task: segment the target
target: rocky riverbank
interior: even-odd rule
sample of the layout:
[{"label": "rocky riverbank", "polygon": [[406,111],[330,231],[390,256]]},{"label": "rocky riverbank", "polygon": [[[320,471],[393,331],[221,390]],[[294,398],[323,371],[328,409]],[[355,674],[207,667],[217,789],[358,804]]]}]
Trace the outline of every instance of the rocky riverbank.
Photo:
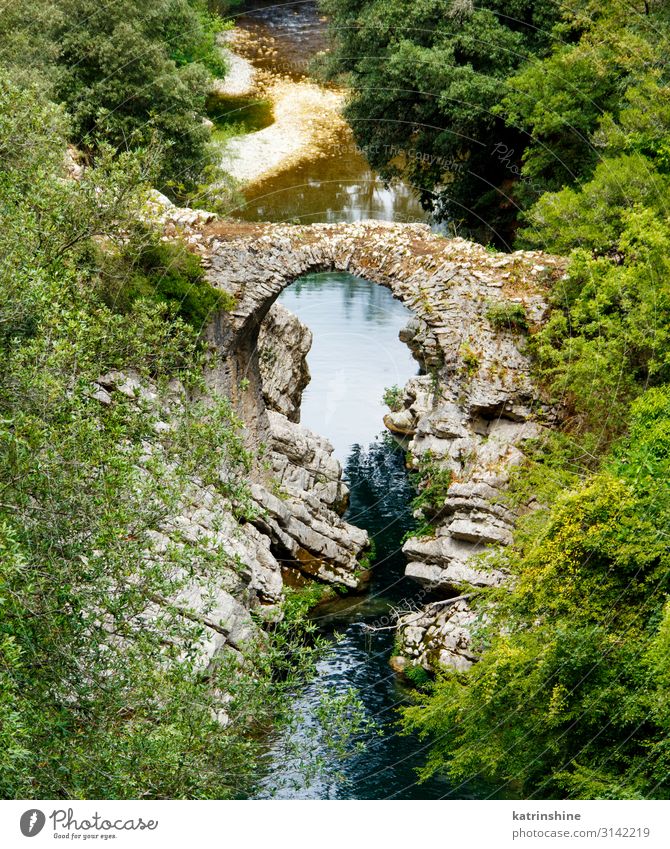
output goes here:
[{"label": "rocky riverbank", "polygon": [[[326,440],[299,426],[299,398],[308,377],[304,359],[311,343],[308,329],[273,301],[284,288],[306,273],[330,270],[347,271],[387,287],[415,313],[403,335],[422,371],[408,383],[396,408],[384,417],[388,429],[409,439],[409,462],[420,474],[422,488],[433,493],[419,518],[427,521],[425,532],[406,541],[403,550],[408,560],[406,574],[417,582],[417,591],[398,618],[398,643],[404,661],[433,671],[443,664],[464,670],[477,657],[470,631],[483,611],[469,607],[470,589],[498,585],[507,578],[499,557],[493,564],[488,555],[509,545],[516,515],[501,499],[513,467],[523,459],[523,445],[555,421],[556,412],[545,404],[530,375],[530,362],[525,352],[526,336],[545,319],[547,288],[564,272],[563,260],[533,252],[495,254],[474,243],[437,236],[424,225],[369,223],[299,226],[196,221],[192,226],[169,216],[168,226],[183,233],[203,260],[210,283],[235,298],[234,310],[216,316],[207,331],[211,354],[208,376],[209,391],[230,397],[245,424],[247,445],[262,460],[253,473],[252,494],[259,512],[252,528],[263,536],[263,570],[274,577],[264,582],[275,591],[258,602],[273,605],[280,590],[281,566],[289,563],[310,577],[355,589],[360,580],[360,559],[368,543],[366,535],[339,518],[348,498],[339,467]],[[250,574],[260,574],[256,547],[248,552]]]},{"label": "rocky riverbank", "polygon": [[272,71],[254,66],[250,58],[262,51],[271,52],[274,48],[269,38],[266,44],[252,43],[249,33],[239,29],[227,34],[224,51],[231,68],[226,79],[215,85],[215,92],[230,99],[242,98],[271,103],[273,123],[263,129],[230,138],[224,144],[221,163],[222,169],[247,186],[293,168],[306,161],[311,161],[322,156],[345,136],[350,136],[350,131],[341,114],[345,96],[343,91],[324,88],[303,75],[299,79],[276,68]]}]

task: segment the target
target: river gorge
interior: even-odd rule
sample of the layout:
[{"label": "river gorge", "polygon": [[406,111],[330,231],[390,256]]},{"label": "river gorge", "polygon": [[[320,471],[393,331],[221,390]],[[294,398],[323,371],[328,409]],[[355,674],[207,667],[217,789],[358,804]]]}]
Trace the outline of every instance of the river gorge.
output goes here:
[{"label": "river gorge", "polygon": [[[413,737],[397,737],[395,709],[404,701],[413,669],[429,675],[443,666],[464,671],[477,659],[472,630],[482,612],[469,608],[466,589],[500,585],[506,574],[487,560],[487,553],[508,544],[515,513],[500,500],[512,467],[522,459],[522,447],[553,414],[532,384],[520,333],[492,322],[491,305],[521,304],[530,323],[543,321],[546,283],[563,273],[563,261],[531,252],[495,255],[478,245],[432,233],[427,225],[374,222],[304,225],[220,222],[210,215],[195,216],[168,208],[163,213],[166,231],[179,230],[200,255],[210,283],[233,299],[233,310],[219,314],[206,330],[212,356],[207,378],[210,392],[230,396],[245,424],[246,442],[260,462],[250,487],[257,511],[242,543],[232,528],[221,542],[239,550],[248,570],[247,606],[271,620],[284,585],[313,580],[349,591],[345,598],[317,606],[312,613],[321,633],[336,637],[314,680],[296,694],[291,738],[272,742],[258,795],[286,798],[412,798],[473,795],[472,787],[451,788],[436,780],[417,786],[415,778],[424,750]],[[353,687],[361,700],[366,721],[376,724],[364,733],[365,753],[330,764],[314,732],[323,690],[343,694]],[[223,642],[239,651],[255,627],[239,603],[239,591],[220,603]],[[406,465],[415,470],[420,489],[428,479],[449,476],[441,494],[415,518],[409,508],[415,491],[408,481]],[[194,535],[205,532],[210,508],[179,519]],[[388,384],[404,384],[386,415],[380,398]],[[411,536],[420,520],[430,522],[430,532]],[[366,563],[372,540],[377,554],[370,572]],[[321,766],[315,778],[309,762]],[[322,438],[332,434],[335,447]]]},{"label": "river gorge", "polygon": [[[667,799],[670,716],[670,487],[670,99],[668,3],[606,0],[574,6],[531,0],[510,7],[499,0],[104,0],[13,1],[0,9],[0,215],[0,796],[13,801],[8,828],[17,841],[48,826],[44,799],[70,805],[78,823],[97,802],[160,805],[160,840],[174,836],[167,814],[187,809],[180,842],[241,835],[264,844],[289,834],[294,842],[417,842],[418,817],[370,816],[363,800],[411,801],[456,839],[493,844],[531,801],[539,820],[589,801]],[[306,802],[346,801],[349,814],[324,833],[323,805]],[[250,800],[271,815],[247,823]]]},{"label": "river gorge", "polygon": [[[452,788],[438,779],[416,784],[426,750],[415,737],[398,735],[396,708],[408,698],[412,669],[430,675],[443,665],[462,671],[477,659],[471,631],[480,613],[468,607],[468,589],[500,585],[506,575],[486,560],[486,550],[508,544],[515,516],[498,498],[524,445],[553,415],[531,383],[521,335],[490,320],[491,307],[521,306],[530,325],[543,321],[546,285],[562,273],[562,262],[533,253],[493,254],[478,245],[434,234],[408,186],[383,186],[352,147],[350,129],[342,126],[320,146],[289,151],[272,162],[269,176],[247,180],[244,205],[231,213],[241,221],[187,220],[187,237],[202,257],[210,283],[236,300],[232,314],[219,316],[207,331],[215,362],[208,381],[212,390],[230,395],[246,424],[248,444],[256,454],[272,447],[272,476],[259,470],[253,492],[261,513],[256,528],[270,538],[274,591],[263,600],[274,604],[280,585],[297,574],[350,589],[347,596],[319,604],[311,613],[320,633],[333,641],[313,680],[295,695],[295,724],[270,746],[258,798],[467,798],[477,793],[470,785]],[[290,86],[315,88],[299,70],[324,36],[313,3],[294,8],[255,4],[238,21],[243,34],[253,33],[253,40],[231,39],[271,92],[274,74]],[[351,692],[361,699],[366,729],[358,742],[364,751],[333,763],[316,731],[322,694]],[[281,125],[272,124],[229,141],[240,177],[260,159],[259,135],[281,148]],[[420,488],[449,475],[441,499],[413,517],[410,505],[417,492],[407,477],[413,468]],[[372,569],[362,574],[358,565],[372,544],[375,555]],[[183,233],[185,221],[167,209],[164,222]],[[431,523],[430,533],[411,536],[422,521]],[[247,90],[237,106],[231,108],[249,109]],[[381,400],[394,387],[390,411]]]}]

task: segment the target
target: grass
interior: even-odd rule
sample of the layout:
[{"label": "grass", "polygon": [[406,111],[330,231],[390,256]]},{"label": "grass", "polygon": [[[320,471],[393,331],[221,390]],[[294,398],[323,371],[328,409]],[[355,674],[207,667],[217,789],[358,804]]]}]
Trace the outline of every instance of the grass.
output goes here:
[{"label": "grass", "polygon": [[270,101],[259,99],[255,97],[228,97],[215,94],[211,94],[206,101],[206,116],[215,124],[212,133],[212,140],[222,142],[234,136],[258,131],[272,124],[274,120],[272,105]]},{"label": "grass", "polygon": [[510,301],[490,301],[486,314],[486,317],[493,327],[500,329],[506,329],[512,331],[528,331],[528,321],[525,308],[521,303]]}]

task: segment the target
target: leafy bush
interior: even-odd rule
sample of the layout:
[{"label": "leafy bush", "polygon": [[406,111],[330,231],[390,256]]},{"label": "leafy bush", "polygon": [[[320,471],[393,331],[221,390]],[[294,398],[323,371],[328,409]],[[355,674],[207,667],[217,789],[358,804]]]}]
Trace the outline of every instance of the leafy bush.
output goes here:
[{"label": "leafy bush", "polygon": [[670,379],[670,289],[668,285],[668,251],[670,247],[670,229],[651,209],[638,208],[622,213],[623,228],[618,237],[619,261],[580,252],[574,255],[566,279],[553,295],[554,311],[544,328],[531,339],[531,348],[536,358],[538,377],[551,385],[554,397],[562,399],[577,416],[580,429],[599,430],[605,441],[625,426],[627,406],[645,385],[662,383]]},{"label": "leafy bush", "polygon": [[[444,506],[449,487],[454,482],[454,475],[452,471],[441,466],[439,462],[428,452],[420,457],[418,470],[413,477],[418,488],[418,493],[412,503],[413,511],[419,511],[429,521],[427,530],[431,528],[431,523],[440,513]],[[409,535],[417,535],[412,530]]]},{"label": "leafy bush", "polygon": [[667,650],[669,613],[666,600],[669,560],[667,536],[670,531],[670,494],[666,482],[670,466],[670,390],[666,387],[645,393],[631,407],[630,436],[616,447],[599,473],[587,477],[580,486],[563,493],[552,507],[522,523],[510,561],[517,580],[500,594],[493,620],[482,624],[488,646],[480,661],[467,674],[445,674],[428,697],[406,711],[406,723],[434,742],[425,775],[444,770],[456,781],[479,775],[522,797],[531,791],[543,797],[618,798],[669,797],[666,748],[669,721],[667,686],[670,667]]},{"label": "leafy bush", "polygon": [[[154,146],[157,152],[155,180],[161,189],[178,200],[198,192],[204,180],[220,180],[217,155],[210,144],[210,133],[203,121],[205,102],[212,75],[223,76],[227,70],[216,42],[217,33],[224,27],[223,19],[209,11],[207,0],[112,0],[103,7],[94,0],[50,0],[45,4],[7,4],[0,14],[0,59],[16,79],[36,82],[49,97],[64,105],[70,116],[69,140],[93,157],[104,143],[119,152]],[[226,13],[228,3],[218,3],[218,13]]]},{"label": "leafy bush", "polygon": [[576,188],[567,187],[556,193],[547,193],[540,198],[527,215],[528,226],[523,232],[523,239],[532,246],[559,253],[567,253],[572,249],[581,247],[601,255],[619,252],[619,243],[631,211],[646,207],[660,218],[670,210],[670,184],[666,176],[658,174],[649,161],[639,154],[627,154],[614,158],[609,158],[598,164],[591,180]]},{"label": "leafy bush", "polygon": [[386,388],[383,395],[383,403],[393,412],[397,412],[403,409],[404,405],[403,403],[404,391],[401,387],[394,385],[393,386]]},{"label": "leafy bush", "polygon": [[424,668],[419,665],[407,665],[404,670],[404,674],[415,687],[418,688],[424,687],[430,681],[430,677]]},{"label": "leafy bush", "polygon": [[493,326],[500,329],[507,329],[513,331],[524,331],[528,329],[528,322],[525,309],[522,303],[497,301],[491,302],[486,312],[486,317]]},{"label": "leafy bush", "polygon": [[179,242],[168,243],[146,235],[138,245],[127,248],[114,264],[108,256],[104,258],[105,297],[108,302],[121,312],[129,312],[137,299],[141,298],[167,305],[172,312],[197,330],[202,330],[215,312],[234,308],[234,299],[228,293],[217,290],[206,282],[199,257]]}]

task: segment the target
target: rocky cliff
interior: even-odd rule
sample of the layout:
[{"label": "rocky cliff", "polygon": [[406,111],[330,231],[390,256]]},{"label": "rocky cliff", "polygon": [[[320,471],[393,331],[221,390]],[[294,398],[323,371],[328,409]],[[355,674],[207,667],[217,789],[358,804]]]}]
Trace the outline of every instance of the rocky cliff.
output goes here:
[{"label": "rocky cliff", "polygon": [[401,403],[384,418],[388,429],[409,439],[409,464],[419,472],[424,493],[424,533],[406,541],[407,574],[417,582],[417,592],[398,621],[399,645],[407,661],[432,669],[444,664],[466,669],[476,655],[470,630],[482,612],[469,607],[469,589],[497,585],[507,579],[500,559],[488,555],[509,545],[516,515],[501,499],[513,466],[523,459],[523,446],[555,418],[532,381],[525,347],[527,333],[542,322],[547,307],[545,297],[551,282],[563,273],[562,260],[532,252],[495,254],[465,240],[437,237],[425,225],[366,222],[351,224],[298,226],[201,221],[193,225],[178,225],[202,257],[210,283],[235,298],[234,310],[216,316],[205,334],[210,345],[209,391],[230,396],[245,424],[247,444],[261,460],[254,471],[251,490],[259,512],[248,534],[261,533],[265,570],[274,576],[260,604],[272,604],[280,590],[281,566],[289,563],[315,579],[357,587],[359,558],[368,543],[366,534],[340,519],[348,496],[329,442],[299,426],[300,395],[308,378],[304,358],[311,343],[308,329],[274,302],[281,291],[304,273],[332,270],[348,271],[388,287],[416,316],[402,335],[420,365],[422,373],[408,382]]}]

